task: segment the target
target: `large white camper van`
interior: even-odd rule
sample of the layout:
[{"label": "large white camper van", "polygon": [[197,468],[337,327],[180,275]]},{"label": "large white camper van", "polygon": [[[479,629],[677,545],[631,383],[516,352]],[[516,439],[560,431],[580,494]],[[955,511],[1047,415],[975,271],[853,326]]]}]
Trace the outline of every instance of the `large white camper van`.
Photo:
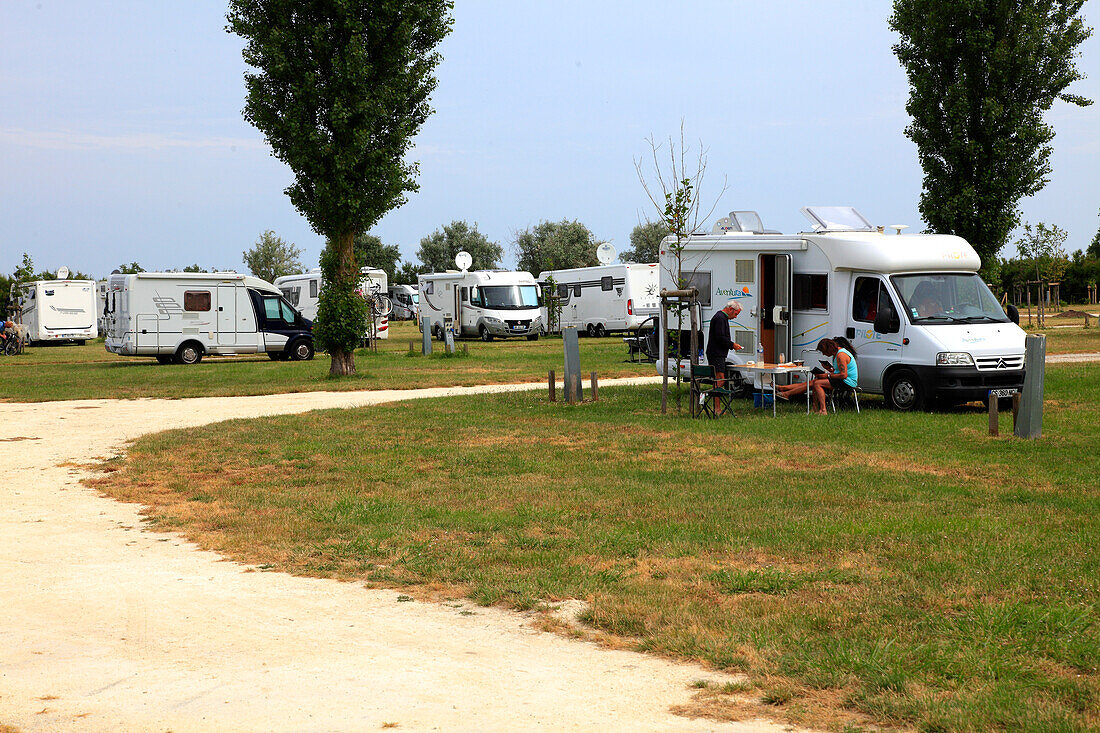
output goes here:
[{"label": "large white camper van", "polygon": [[[845,336],[855,347],[861,389],[883,394],[890,405],[901,410],[921,409],[935,402],[956,403],[986,398],[990,389],[1021,388],[1023,381],[1025,333],[1017,326],[1018,314],[1010,305],[1008,317],[979,275],[980,258],[966,240],[952,235],[899,234],[886,234],[850,207],[806,207],[802,211],[812,223],[812,231],[791,235],[765,232],[755,211],[734,212],[720,220],[711,234],[691,236],[685,244],[679,264],[667,238],[661,248],[661,285],[672,290],[678,267],[685,281],[699,288],[704,335],[711,315],[733,298],[741,302],[743,309],[731,327],[733,340],[744,348],[728,357],[735,364],[758,360],[758,345],[766,362],[802,359],[816,363],[815,343],[826,337]],[[686,344],[690,335],[684,332],[680,342]]]},{"label": "large white camper van", "polygon": [[[635,330],[649,317],[657,314],[659,309],[659,281],[658,264],[614,264],[541,272],[537,281],[545,288],[548,278],[553,278],[560,307],[557,329],[575,327],[586,332],[590,336],[604,336],[611,332]],[[544,323],[550,323],[545,306],[542,310]]]},{"label": "large white camper van", "polygon": [[197,364],[206,354],[217,355],[266,353],[274,360],[304,360],[312,358],[314,351],[311,320],[305,318],[286,301],[278,289],[261,279],[236,273],[147,273],[115,274],[108,278],[105,309],[107,329],[105,348],[115,354],[155,356],[161,363]]},{"label": "large white camper van", "polygon": [[89,280],[59,280],[35,281],[13,285],[10,292],[10,302],[14,305],[15,321],[23,326],[27,340],[30,344],[71,341],[80,344],[97,337],[96,308],[96,282]]},{"label": "large white camper van", "polygon": [[[307,273],[279,277],[273,283],[283,294],[289,302],[297,308],[304,316],[312,321],[316,319],[319,300],[319,293],[323,285],[320,268],[316,268]],[[387,294],[388,276],[384,270],[364,267],[359,270],[361,274],[360,289],[366,296],[375,293]],[[388,339],[389,315],[378,313],[375,317],[374,332],[378,338]],[[372,336],[369,330],[365,337]]]},{"label": "large white camper van", "polygon": [[486,342],[496,337],[525,337],[529,340],[537,340],[542,329],[540,307],[540,289],[532,275],[527,272],[492,270],[452,271],[444,273],[419,275],[420,318],[428,317],[431,334],[442,339],[446,329],[450,329],[457,336],[479,337]]},{"label": "large white camper van", "polygon": [[393,307],[391,318],[395,320],[417,320],[419,308],[418,292],[416,286],[406,285],[390,285],[389,290],[389,296]]}]

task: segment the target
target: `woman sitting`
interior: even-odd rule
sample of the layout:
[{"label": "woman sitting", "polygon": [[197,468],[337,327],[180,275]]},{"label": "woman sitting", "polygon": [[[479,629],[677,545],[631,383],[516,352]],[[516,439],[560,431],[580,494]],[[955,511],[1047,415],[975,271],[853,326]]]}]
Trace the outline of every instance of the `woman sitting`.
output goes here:
[{"label": "woman sitting", "polygon": [[858,371],[855,358],[855,349],[847,339],[838,336],[833,339],[822,339],[817,345],[816,350],[833,360],[831,364],[823,364],[827,372],[807,383],[799,383],[777,387],[777,395],[784,399],[789,399],[793,396],[803,394],[808,390],[812,390],[815,413],[826,414],[825,393],[834,389],[841,383],[854,388],[858,383]]}]

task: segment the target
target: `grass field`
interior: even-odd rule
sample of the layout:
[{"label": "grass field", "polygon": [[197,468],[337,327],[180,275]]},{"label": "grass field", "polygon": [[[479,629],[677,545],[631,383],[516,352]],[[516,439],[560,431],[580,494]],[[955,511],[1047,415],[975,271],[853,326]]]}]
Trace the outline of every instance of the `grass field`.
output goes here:
[{"label": "grass field", "polygon": [[150,522],[232,557],[288,572],[359,580],[425,597],[460,596],[521,609],[571,597],[586,600],[586,633],[655,653],[698,660],[749,676],[749,684],[716,688],[701,681],[696,712],[735,718],[764,714],[836,730],[1011,731],[1100,730],[1100,456],[1100,364],[1048,365],[1044,438],[1038,442],[986,436],[984,412],[972,407],[934,415],[889,413],[873,398],[864,413],[811,417],[784,403],[779,420],[738,404],[738,418],[704,422],[658,412],[654,388],[604,389],[600,401],[570,408],[533,393],[426,401],[226,423],[141,438],[126,458],[107,461],[98,486],[111,496],[147,504]]},{"label": "grass field", "polygon": [[[458,351],[465,343],[469,355],[441,359],[442,344],[435,341],[433,358],[419,357],[420,333],[412,322],[394,323],[389,340],[381,341],[378,353],[356,351],[357,375],[336,379],[328,377],[329,359],[322,353],[310,362],[273,362],[265,356],[207,358],[194,366],[162,365],[150,357],[122,357],[106,352],[101,340],[81,346],[36,347],[17,357],[0,357],[0,399],[11,401],[43,401],[64,399],[225,396],[331,390],[393,389],[538,381],[544,381],[550,368],[562,373],[562,339],[544,338],[532,343],[523,339],[483,343],[479,341],[459,342]],[[654,375],[653,365],[624,363],[627,351],[619,336],[600,339],[581,339],[582,368],[598,372],[601,377]],[[416,340],[416,356],[408,357],[409,341]]]}]

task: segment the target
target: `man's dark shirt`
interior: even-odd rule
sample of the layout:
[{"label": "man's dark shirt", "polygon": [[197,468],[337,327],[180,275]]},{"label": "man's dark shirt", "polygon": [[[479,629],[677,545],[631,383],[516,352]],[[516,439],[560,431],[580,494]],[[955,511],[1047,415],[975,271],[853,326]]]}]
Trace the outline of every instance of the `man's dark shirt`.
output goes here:
[{"label": "man's dark shirt", "polygon": [[725,372],[725,362],[729,351],[734,348],[734,343],[730,338],[729,319],[726,313],[720,310],[713,315],[710,322],[710,326],[706,349],[707,363]]}]

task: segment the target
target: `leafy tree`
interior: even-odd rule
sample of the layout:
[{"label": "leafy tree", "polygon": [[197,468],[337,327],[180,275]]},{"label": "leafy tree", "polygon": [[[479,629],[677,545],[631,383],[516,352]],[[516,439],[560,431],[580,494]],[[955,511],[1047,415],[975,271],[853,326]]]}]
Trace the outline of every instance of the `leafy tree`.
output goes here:
[{"label": "leafy tree", "polygon": [[[182,272],[187,273],[205,273],[208,271],[206,269],[202,268],[197,264],[194,264],[186,266],[182,269]],[[213,268],[210,272],[214,272]]]},{"label": "leafy tree", "polygon": [[397,272],[397,268],[400,257],[399,247],[395,245],[384,245],[378,236],[371,234],[360,234],[355,237],[354,245],[355,259],[358,265],[384,270],[389,280],[393,282]]},{"label": "leafy tree", "polygon": [[403,262],[400,268],[395,274],[392,283],[397,284],[416,285],[418,282],[418,275],[430,271],[425,265],[419,265],[409,262]]},{"label": "leafy tree", "polygon": [[1100,258],[1100,230],[1099,228],[1086,250],[1087,257]]},{"label": "leafy tree", "polygon": [[245,74],[247,93],[244,117],[266,135],[274,156],[286,163],[295,174],[295,181],[286,192],[314,229],[328,240],[330,256],[321,260],[327,286],[322,288],[317,321],[325,325],[314,332],[320,346],[331,353],[331,375],[354,374],[354,342],[343,336],[364,330],[364,309],[351,306],[344,296],[359,284],[354,248],[355,235],[368,231],[386,212],[406,202],[406,193],[416,190],[417,163],[405,160],[413,138],[431,111],[427,100],[437,83],[433,73],[442,56],[434,49],[451,29],[451,0],[343,0],[229,0],[228,29],[245,39],[244,60],[256,71]]},{"label": "leafy tree", "polygon": [[503,248],[496,243],[490,241],[478,231],[476,223],[471,227],[464,221],[457,220],[430,235],[421,239],[417,255],[428,271],[437,272],[455,268],[454,257],[461,251],[469,252],[474,260],[471,269],[494,269],[503,255]]},{"label": "leafy tree", "polygon": [[623,251],[620,255],[620,260],[624,262],[649,263],[654,263],[658,261],[660,244],[669,233],[667,226],[663,221],[641,223],[635,226],[630,235],[631,249]]},{"label": "leafy tree", "polygon": [[560,222],[544,221],[515,235],[514,244],[519,270],[527,271],[536,275],[545,270],[594,266],[598,264],[596,249],[603,242],[596,239],[590,230],[581,222],[564,220]]},{"label": "leafy tree", "polygon": [[21,265],[16,268],[12,276],[12,280],[17,283],[32,281],[35,279],[35,273],[33,260],[28,253],[23,253]]},{"label": "leafy tree", "polygon": [[1065,250],[1064,245],[1068,237],[1067,232],[1056,225],[1049,227],[1040,222],[1034,228],[1025,222],[1024,232],[1016,242],[1020,258],[1028,262],[1028,270],[1033,273],[1040,285],[1037,314],[1039,327],[1045,326],[1044,292],[1048,292],[1049,283],[1060,281],[1070,262]]},{"label": "leafy tree", "polygon": [[145,272],[145,269],[138,263],[135,261],[128,264],[120,264],[118,269],[121,274],[135,274]]},{"label": "leafy tree", "polygon": [[1082,107],[1092,102],[1064,91],[1083,76],[1076,66],[1077,48],[1092,32],[1078,15],[1085,0],[895,0],[889,26],[901,35],[893,50],[907,73],[911,93],[906,109],[913,118],[905,133],[915,143],[925,175],[919,210],[932,231],[961,235],[973,245],[984,262],[993,260],[1019,219],[1017,201],[1040,191],[1048,180],[1054,130],[1042,117],[1057,98]]},{"label": "leafy tree", "polygon": [[265,230],[250,250],[243,252],[243,261],[254,275],[268,282],[272,282],[279,277],[302,272],[300,257],[302,250],[278,237],[273,230]]}]

